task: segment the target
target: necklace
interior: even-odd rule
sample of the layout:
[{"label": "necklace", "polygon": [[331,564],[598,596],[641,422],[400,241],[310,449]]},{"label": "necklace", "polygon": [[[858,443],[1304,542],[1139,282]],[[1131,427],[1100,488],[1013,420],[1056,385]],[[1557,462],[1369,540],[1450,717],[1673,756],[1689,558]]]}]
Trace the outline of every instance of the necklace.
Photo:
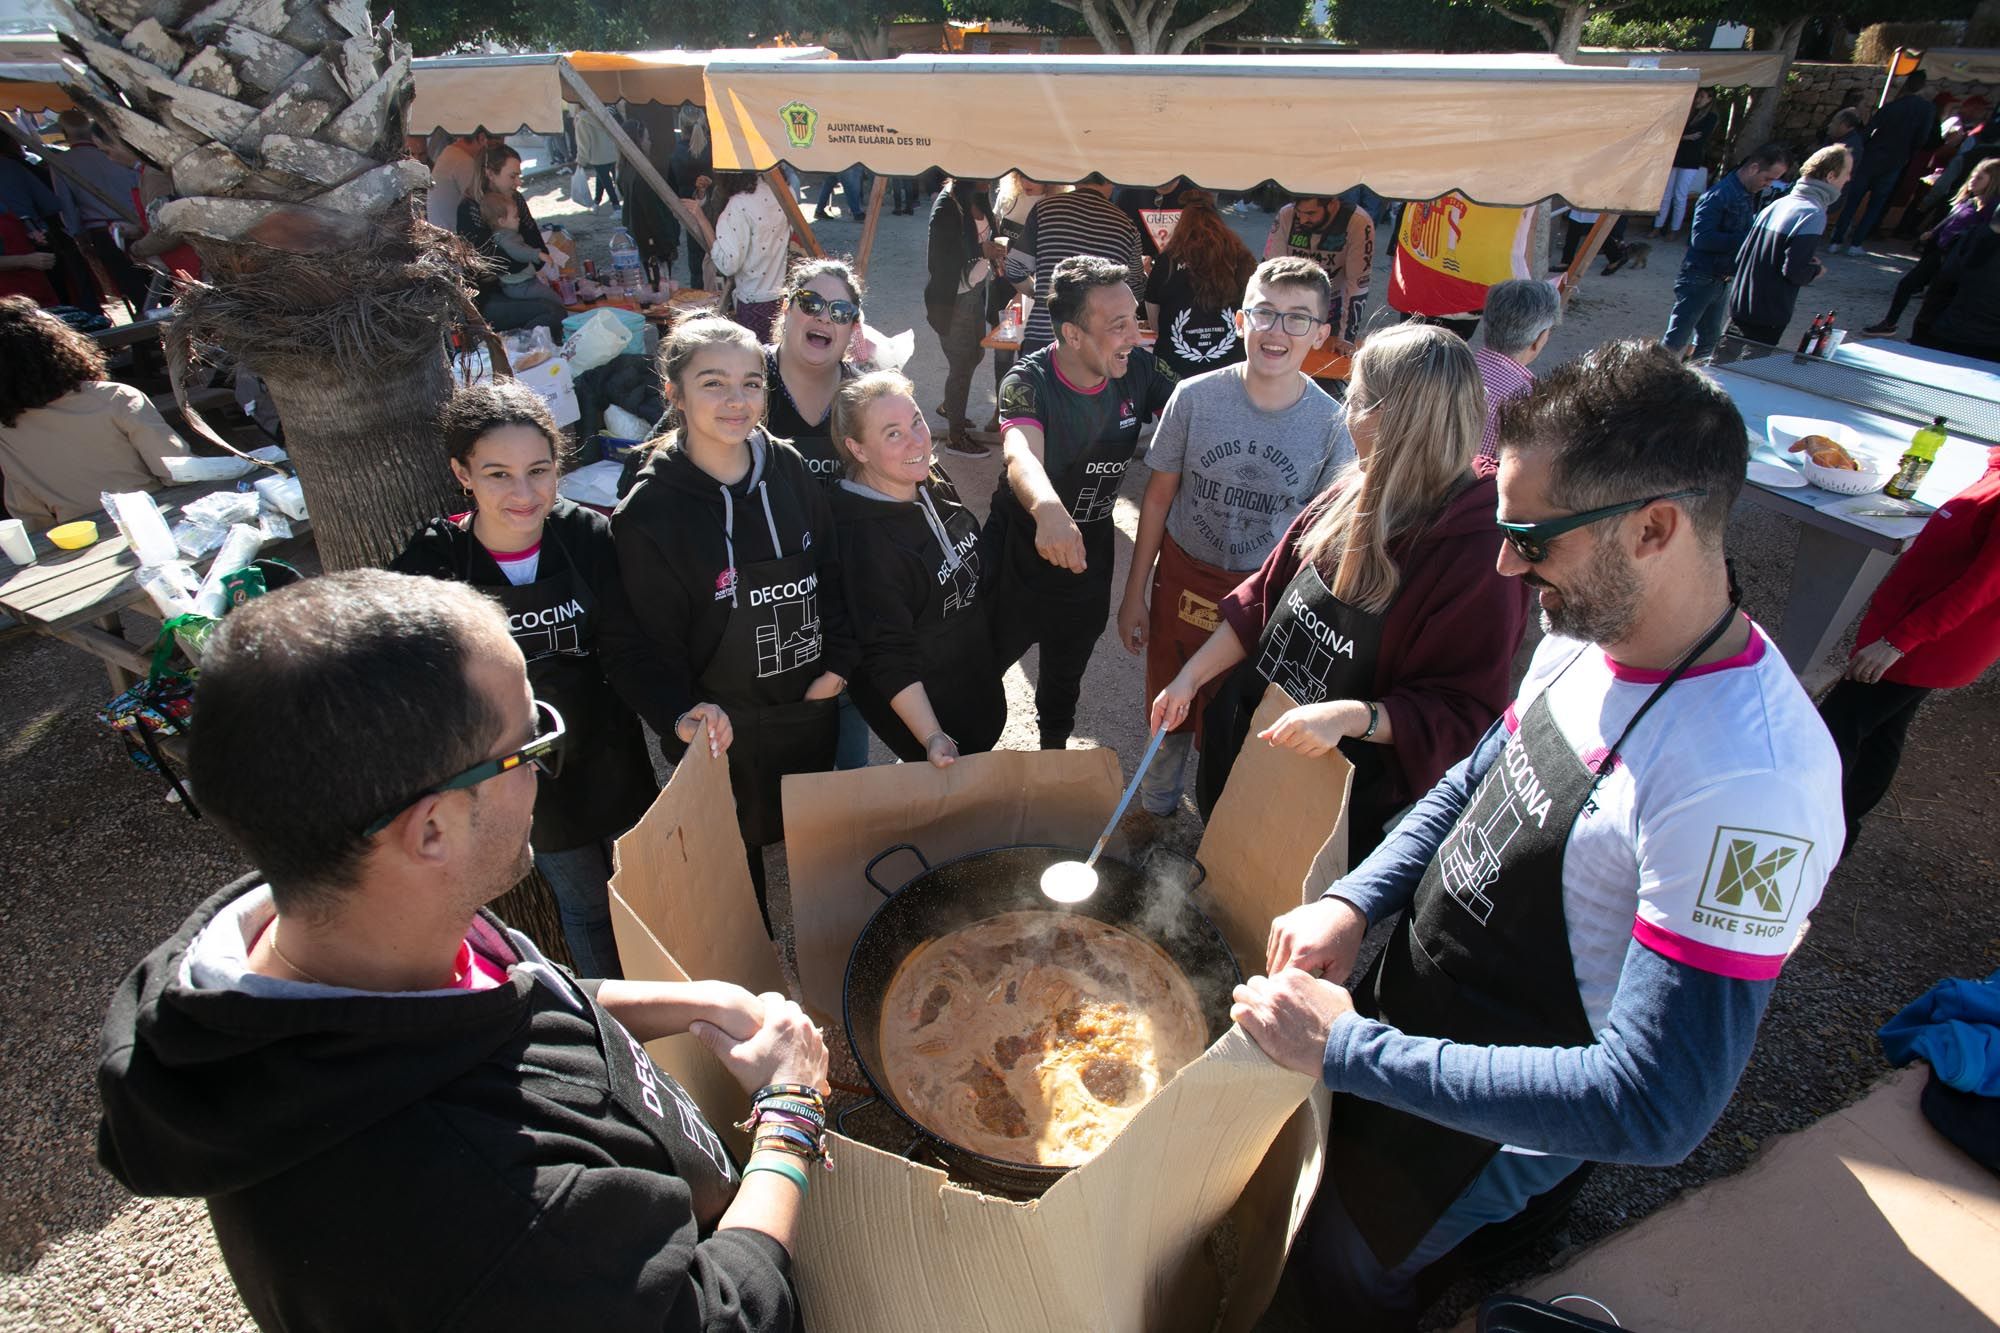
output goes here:
[{"label": "necklace", "polygon": [[284,953],[278,942],[276,921],[274,921],[270,930],[269,943],[274,954],[288,967],[307,981],[320,986],[330,985],[299,965]]}]

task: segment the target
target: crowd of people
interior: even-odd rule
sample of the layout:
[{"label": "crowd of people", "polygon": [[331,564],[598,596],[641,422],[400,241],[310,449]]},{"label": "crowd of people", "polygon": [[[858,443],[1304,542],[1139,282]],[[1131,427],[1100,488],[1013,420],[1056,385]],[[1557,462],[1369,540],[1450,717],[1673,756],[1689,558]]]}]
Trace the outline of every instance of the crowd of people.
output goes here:
[{"label": "crowd of people", "polygon": [[[784,841],[783,778],[868,764],[871,747],[940,770],[999,745],[1010,718],[1004,675],[1035,646],[1034,743],[1067,749],[1097,653],[1144,655],[1145,687],[1124,703],[1164,740],[1122,831],[1137,848],[1186,806],[1209,818],[1247,745],[1346,758],[1351,873],[1272,925],[1264,972],[1236,990],[1233,1015],[1265,1052],[1337,1093],[1325,1175],[1293,1262],[1311,1301],[1363,1327],[1410,1327],[1431,1274],[1474,1232],[1575,1190],[1592,1162],[1676,1163],[1715,1125],[1743,1072],[1776,980],[1865,812],[1882,797],[1927,692],[1968,683],[2000,657],[2000,469],[1943,510],[1870,608],[1849,675],[1818,710],[1733,587],[1725,535],[1749,457],[1742,416],[1688,361],[1736,334],[1774,344],[1833,246],[1865,243],[1934,129],[1904,96],[1803,159],[1787,193],[1760,207],[1795,155],[1764,146],[1706,185],[1712,99],[1696,99],[1654,227],[1689,234],[1664,340],[1617,340],[1550,368],[1560,293],[1523,276],[1451,291],[1441,316],[1367,327],[1377,220],[1364,198],[1295,197],[1278,210],[1260,256],[1200,186],[944,180],[930,205],[923,304],[948,368],[935,417],[909,378],[852,364],[868,293],[846,262],[792,259],[786,209],[762,176],[712,171],[698,123],[624,126],[708,231],[696,237],[580,123],[574,161],[646,237],[647,258],[729,291],[722,311],[675,324],[657,358],[669,411],[628,463],[609,517],[557,493],[568,443],[540,395],[506,378],[455,388],[437,442],[465,500],[422,524],[389,568],[308,579],[229,614],[205,649],[190,774],[207,810],[259,869],[211,898],[124,983],[107,1020],[101,1160],[135,1192],[207,1197],[226,1262],[254,1317],[268,1327],[603,1320],[683,1328],[792,1329],[802,1316],[790,1269],[805,1197],[826,1154],[827,1049],[797,1004],[720,981],[626,982],[609,914],[612,847],[656,798],[649,731],[670,762],[698,749],[726,763],[752,887],[774,937],[766,853]],[[146,486],[182,446],[63,321],[22,299],[0,301],[0,444],[10,511],[61,522],[118,473]],[[479,309],[496,329],[562,325],[515,149],[482,131],[439,146],[426,209],[492,261],[477,277]],[[1882,324],[1923,293],[1928,345],[1991,352],[1999,170],[1974,147],[1943,162],[1921,255]],[[740,1161],[642,1043],[691,1031],[742,1084],[755,1149]],[[570,969],[486,910],[533,866],[555,893]],[[1018,350],[995,353],[995,416],[976,425],[970,404],[988,330],[1019,295],[1033,298]],[[1131,561],[1118,586],[1116,504],[1133,462],[1145,464]],[[1000,463],[991,498],[961,494],[938,451]],[[1353,350],[1340,397],[1305,370],[1331,344]],[[48,468],[32,441],[54,434],[89,480]],[[1387,949],[1355,978],[1363,933],[1395,917]],[[1512,668],[1533,613],[1544,631],[1518,686]],[[1253,718],[1274,686],[1287,706],[1259,730]]]}]

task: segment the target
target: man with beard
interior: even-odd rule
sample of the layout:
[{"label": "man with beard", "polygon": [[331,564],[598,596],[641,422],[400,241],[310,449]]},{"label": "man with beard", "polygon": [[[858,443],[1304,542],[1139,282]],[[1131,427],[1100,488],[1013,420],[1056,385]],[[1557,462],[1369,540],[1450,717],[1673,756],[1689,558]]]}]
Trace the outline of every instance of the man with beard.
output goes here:
[{"label": "man with beard", "polygon": [[1350,342],[1357,340],[1370,282],[1376,226],[1370,213],[1345,200],[1306,195],[1278,210],[1263,253],[1266,260],[1289,255],[1311,259],[1326,271],[1334,294],[1328,323],[1335,336]]},{"label": "man with beard", "polygon": [[[260,1327],[335,1330],[640,1326],[669,1330],[794,1330],[801,1318],[789,1268],[811,1161],[821,1155],[825,1046],[796,1003],[721,982],[578,981],[484,909],[528,872],[537,771],[560,766],[563,720],[535,697],[501,606],[468,584],[367,570],[314,578],[251,602],[224,621],[205,651],[190,777],[210,815],[261,869],[211,897],[122,983],[104,1026],[98,1158],[136,1194],[206,1198],[221,1251],[243,1300]],[[682,1088],[654,1064],[641,1043],[691,1030],[753,1095],[754,1149],[740,1165]]]},{"label": "man with beard", "polygon": [[[1745,428],[1729,398],[1654,343],[1612,342],[1549,375],[1503,416],[1499,475],[1500,566],[1537,592],[1546,631],[1515,702],[1466,760],[1449,772],[1372,855],[1320,899],[1273,922],[1265,975],[1238,987],[1233,1015],[1279,1063],[1319,1075],[1336,1094],[1326,1176],[1294,1259],[1308,1293],[1359,1328],[1411,1328],[1437,1265],[1479,1227],[1518,1218],[1519,1232],[1557,1211],[1589,1162],[1672,1165],[1693,1151],[1721,1115],[1745,1066],[1779,970],[1800,937],[1841,847],[1840,762],[1808,698],[1763,631],[1738,610],[1724,561],[1724,530],[1746,466]],[[1376,965],[1350,992],[1345,986],[1369,923],[1404,912]]]}]

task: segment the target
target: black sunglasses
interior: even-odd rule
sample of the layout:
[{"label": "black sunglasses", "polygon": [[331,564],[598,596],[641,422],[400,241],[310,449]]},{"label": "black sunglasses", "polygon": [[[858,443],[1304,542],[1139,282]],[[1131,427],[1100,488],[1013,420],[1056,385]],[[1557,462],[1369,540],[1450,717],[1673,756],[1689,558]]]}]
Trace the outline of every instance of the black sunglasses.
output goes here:
[{"label": "black sunglasses", "polygon": [[560,743],[567,731],[562,717],[552,706],[536,699],[534,705],[538,713],[538,733],[528,744],[516,750],[474,766],[403,801],[396,808],[371,823],[362,834],[371,838],[385,829],[406,810],[419,801],[447,791],[471,788],[527,763],[551,778],[560,776],[564,750]]},{"label": "black sunglasses", "polygon": [[1707,494],[1705,487],[1678,491],[1589,510],[1564,517],[1535,523],[1513,523],[1498,521],[1497,526],[1518,555],[1529,564],[1539,563],[1548,557],[1548,544],[1558,536],[1609,518],[1632,512],[1663,501],[1697,498]]},{"label": "black sunglasses", "polygon": [[809,289],[798,289],[791,294],[791,303],[804,314],[810,317],[824,316],[834,323],[842,325],[851,325],[860,319],[862,311],[858,303],[840,299],[830,300]]}]

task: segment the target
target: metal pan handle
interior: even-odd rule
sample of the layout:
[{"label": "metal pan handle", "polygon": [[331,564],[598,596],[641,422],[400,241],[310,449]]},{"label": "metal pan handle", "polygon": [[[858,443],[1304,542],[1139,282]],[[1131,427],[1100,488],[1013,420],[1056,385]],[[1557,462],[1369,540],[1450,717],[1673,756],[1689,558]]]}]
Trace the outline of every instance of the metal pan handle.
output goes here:
[{"label": "metal pan handle", "polygon": [[931,866],[927,859],[915,845],[907,842],[901,842],[890,846],[868,861],[864,869],[864,875],[868,882],[885,898],[893,896],[895,890],[886,887],[877,879],[873,873],[878,865],[886,859],[899,852],[907,852],[916,858],[926,873],[930,870]]},{"label": "metal pan handle", "polygon": [[[848,1118],[854,1114],[876,1107],[888,1108],[879,1096],[871,1096],[843,1108],[835,1114],[835,1129],[844,1136],[851,1138],[855,1137],[847,1127]],[[918,1152],[927,1149],[927,1136],[920,1132],[913,1135],[896,1154],[907,1160],[916,1161]],[[942,1159],[934,1152],[929,1152],[931,1157],[941,1169],[948,1169]]]},{"label": "metal pan handle", "polygon": [[1207,875],[1206,867],[1195,857],[1155,843],[1140,858],[1140,867],[1147,870],[1156,860],[1165,862],[1172,868],[1161,871],[1177,881],[1184,881],[1184,891],[1191,894],[1204,883]]},{"label": "metal pan handle", "polygon": [[880,1097],[871,1096],[851,1104],[836,1112],[835,1118],[836,1129],[842,1134],[852,1138],[847,1128],[847,1120],[851,1115],[880,1104]]}]

